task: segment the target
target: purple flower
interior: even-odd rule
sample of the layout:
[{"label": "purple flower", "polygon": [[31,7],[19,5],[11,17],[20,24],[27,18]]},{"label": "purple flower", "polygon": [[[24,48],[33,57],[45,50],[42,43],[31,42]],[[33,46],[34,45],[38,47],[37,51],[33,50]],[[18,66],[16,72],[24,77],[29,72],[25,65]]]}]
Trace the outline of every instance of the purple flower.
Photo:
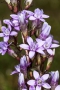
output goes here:
[{"label": "purple flower", "polygon": [[51,85],[54,86],[52,85],[57,85],[58,83],[59,78],[59,74],[58,69],[57,71],[53,71],[49,74],[51,74]]},{"label": "purple flower", "polygon": [[45,20],[42,18],[48,18],[50,16],[43,14],[43,10],[41,10],[38,8],[34,10],[34,15],[31,15],[29,18],[29,20],[36,20],[37,19],[44,22]]},{"label": "purple flower", "polygon": [[8,48],[9,44],[8,46],[8,43],[4,42],[0,42],[0,53],[3,55],[7,52]]},{"label": "purple flower", "polygon": [[[46,50],[50,55],[53,55],[53,50],[51,49],[59,47],[60,45],[53,43],[53,38],[51,34],[49,37],[45,39],[45,42],[42,48],[42,50]],[[41,40],[40,39],[36,39],[37,42],[39,43]]]},{"label": "purple flower", "polygon": [[26,12],[23,10],[24,11],[17,13],[19,14],[13,14],[9,15],[12,17],[11,23],[12,21],[12,25],[16,30],[20,30],[24,25],[25,27],[24,26],[24,30],[25,28],[28,23]]},{"label": "purple flower", "polygon": [[19,46],[24,49],[29,50],[29,57],[31,58],[35,55],[35,51],[36,52],[43,54],[45,53],[40,49],[42,48],[40,48],[44,43],[45,42],[41,40],[40,45],[40,46],[39,48],[38,45],[35,41],[34,43],[33,40],[31,37],[27,37],[27,43],[29,44],[20,44]]},{"label": "purple flower", "polygon": [[18,73],[19,77],[18,78],[18,82],[19,86],[23,87],[21,86],[25,87],[24,76],[23,72],[22,74],[21,71],[20,64],[15,66],[15,70],[9,75],[12,75]]},{"label": "purple flower", "polygon": [[7,42],[9,40],[9,36],[16,36],[17,34],[17,32],[13,31],[11,31],[11,26],[9,24],[7,29],[5,26],[3,26],[1,27],[2,31],[2,33],[0,33],[0,37],[3,37],[4,38],[4,42]]},{"label": "purple flower", "polygon": [[21,72],[20,67],[20,65],[21,64],[17,65],[16,64],[15,69],[10,75],[12,75],[16,73],[20,73]]},{"label": "purple flower", "polygon": [[[29,85],[35,87],[36,85],[36,90],[41,90],[41,87],[43,87],[47,89],[50,89],[51,87],[48,83],[44,82],[49,78],[49,74],[45,74],[42,76],[41,77],[37,71],[33,71],[33,75],[35,79],[36,80],[30,80],[26,83]],[[32,90],[32,89],[31,88],[31,90]]]},{"label": "purple flower", "polygon": [[42,28],[42,30],[39,36],[40,39],[44,40],[49,36],[51,28],[50,24],[49,26],[47,22],[44,22]]},{"label": "purple flower", "polygon": [[31,64],[30,63],[28,64],[25,54],[22,58],[21,56],[20,63],[21,70],[22,70],[26,71],[27,67]]},{"label": "purple flower", "polygon": [[11,20],[12,26],[15,30],[20,31],[20,25],[18,20],[12,19]]}]

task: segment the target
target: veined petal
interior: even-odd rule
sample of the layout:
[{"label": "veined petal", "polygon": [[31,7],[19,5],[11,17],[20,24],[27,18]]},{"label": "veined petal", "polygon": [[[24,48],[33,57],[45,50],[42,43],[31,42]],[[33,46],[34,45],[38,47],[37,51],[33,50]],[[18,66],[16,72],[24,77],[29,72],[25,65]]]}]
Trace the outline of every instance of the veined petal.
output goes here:
[{"label": "veined petal", "polygon": [[4,36],[4,42],[8,42],[9,38],[9,36]]},{"label": "veined petal", "polygon": [[15,14],[11,14],[10,17],[12,17],[14,19],[18,19],[18,15]]},{"label": "veined petal", "polygon": [[0,37],[3,37],[4,36],[3,33],[0,33]]},{"label": "veined petal", "polygon": [[34,78],[37,79],[39,78],[39,73],[38,72],[34,70],[33,73]]},{"label": "veined petal", "polygon": [[56,44],[52,44],[51,47],[51,48],[55,48],[60,46],[60,45]]},{"label": "veined petal", "polygon": [[29,53],[29,57],[32,58],[34,58],[32,57],[36,54],[35,53],[34,51],[30,51]]},{"label": "veined petal", "polygon": [[36,86],[36,90],[41,90],[41,86],[39,87],[40,86]]},{"label": "veined petal", "polygon": [[47,89],[50,89],[52,87],[47,83],[43,83],[43,85],[42,86]]},{"label": "veined petal", "polygon": [[45,55],[46,54],[42,51],[44,50],[41,50],[41,48],[40,48],[35,51],[41,54]]},{"label": "veined petal", "polygon": [[49,16],[44,14],[43,13],[42,18],[49,18]]},{"label": "veined petal", "polygon": [[35,85],[35,80],[29,80],[27,83],[28,85],[33,86]]},{"label": "veined petal", "polygon": [[31,44],[33,41],[34,40],[30,37],[27,37],[27,42],[30,46]]},{"label": "veined petal", "polygon": [[13,31],[12,31],[10,35],[12,36],[16,36],[17,34],[17,32]]},{"label": "veined petal", "polygon": [[54,89],[56,90],[60,90],[60,85],[59,85]]},{"label": "veined petal", "polygon": [[49,49],[47,49],[47,52],[51,55],[53,55],[53,50]]},{"label": "veined petal", "polygon": [[49,74],[45,74],[41,77],[42,81],[48,80],[47,79],[49,78]]},{"label": "veined petal", "polygon": [[24,49],[25,49],[29,50],[29,46],[26,44],[20,44],[19,46]]},{"label": "veined petal", "polygon": [[33,16],[31,16],[30,15],[29,20],[35,20],[37,19]]}]

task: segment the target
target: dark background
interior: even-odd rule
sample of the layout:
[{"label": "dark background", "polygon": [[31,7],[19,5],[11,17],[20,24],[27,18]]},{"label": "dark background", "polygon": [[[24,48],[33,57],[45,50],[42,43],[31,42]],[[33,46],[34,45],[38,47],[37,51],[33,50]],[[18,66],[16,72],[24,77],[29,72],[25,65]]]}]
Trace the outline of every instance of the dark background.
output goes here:
[{"label": "dark background", "polygon": [[[32,11],[36,8],[38,8],[43,9],[45,14],[49,15],[50,17],[47,19],[46,20],[51,26],[52,27],[51,31],[51,35],[52,33],[54,35],[54,39],[58,40],[60,43],[60,0],[34,0],[33,5],[30,10],[32,10]],[[18,65],[18,61],[13,58],[7,54],[3,56],[1,54],[0,57],[0,90],[17,90],[18,86],[17,83],[17,79],[18,81],[17,75],[10,76],[11,71],[15,70],[14,69],[14,67],[17,63]],[[9,10],[6,4],[3,0],[0,0],[0,20],[1,20],[5,19],[10,18],[11,11]],[[59,70],[60,73],[60,47],[56,49],[56,54],[55,54],[53,62],[51,66],[50,71]],[[21,1],[23,2],[24,0]]]}]

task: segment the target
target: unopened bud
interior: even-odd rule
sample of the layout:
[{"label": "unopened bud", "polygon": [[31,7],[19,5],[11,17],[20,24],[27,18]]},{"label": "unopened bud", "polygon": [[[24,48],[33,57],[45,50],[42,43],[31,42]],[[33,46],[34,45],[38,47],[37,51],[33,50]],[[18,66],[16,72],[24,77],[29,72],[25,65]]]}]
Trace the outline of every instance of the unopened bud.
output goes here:
[{"label": "unopened bud", "polygon": [[55,47],[53,50],[53,57],[55,54]]},{"label": "unopened bud", "polygon": [[11,0],[11,2],[13,6],[17,5],[17,0]]},{"label": "unopened bud", "polygon": [[37,60],[39,66],[41,63],[41,59],[40,54],[37,55]]},{"label": "unopened bud", "polygon": [[27,8],[31,5],[33,0],[25,0],[26,8]]},{"label": "unopened bud", "polygon": [[13,50],[9,49],[8,51],[9,55],[10,55],[15,58],[17,58],[17,55]]},{"label": "unopened bud", "polygon": [[48,60],[46,68],[46,70],[50,70],[49,69],[51,66],[52,60],[53,62],[53,57],[49,57]]},{"label": "unopened bud", "polygon": [[10,0],[5,0],[7,4],[10,4]]}]

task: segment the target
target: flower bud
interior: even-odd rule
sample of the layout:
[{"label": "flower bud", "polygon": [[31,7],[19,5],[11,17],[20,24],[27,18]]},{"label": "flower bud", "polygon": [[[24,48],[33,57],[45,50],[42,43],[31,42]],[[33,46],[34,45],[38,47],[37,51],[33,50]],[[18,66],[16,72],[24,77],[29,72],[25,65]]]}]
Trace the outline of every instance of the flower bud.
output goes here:
[{"label": "flower bud", "polygon": [[9,49],[8,50],[9,55],[10,55],[15,58],[17,58],[17,55],[13,50]]},{"label": "flower bud", "polygon": [[6,4],[10,4],[10,0],[4,0],[8,3]]},{"label": "flower bud", "polygon": [[53,57],[49,57],[47,63],[46,70],[49,70],[51,66],[52,60],[53,62]]},{"label": "flower bud", "polygon": [[52,80],[51,82],[55,82],[52,84],[57,84],[59,77],[59,71],[57,70],[58,71],[53,72],[55,73],[51,72]]},{"label": "flower bud", "polygon": [[33,0],[25,0],[26,8],[27,8],[31,5]]},{"label": "flower bud", "polygon": [[27,64],[26,56],[24,55],[20,60],[20,65],[22,66],[26,66]]}]

